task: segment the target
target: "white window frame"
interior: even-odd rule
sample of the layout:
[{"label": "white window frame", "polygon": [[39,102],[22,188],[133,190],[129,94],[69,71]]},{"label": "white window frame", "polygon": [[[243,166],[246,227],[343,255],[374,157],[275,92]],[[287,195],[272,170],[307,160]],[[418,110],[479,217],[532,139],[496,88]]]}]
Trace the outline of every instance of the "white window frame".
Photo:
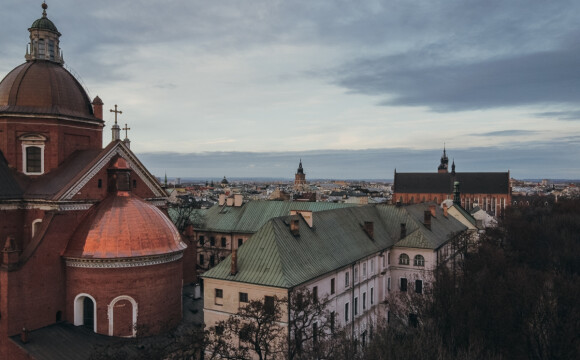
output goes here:
[{"label": "white window frame", "polygon": [[[22,172],[27,175],[40,175],[44,174],[45,170],[45,143],[47,139],[45,136],[38,134],[25,134],[19,137],[22,147]],[[40,172],[27,172],[27,147],[36,147],[40,148],[41,154],[41,165]]]}]

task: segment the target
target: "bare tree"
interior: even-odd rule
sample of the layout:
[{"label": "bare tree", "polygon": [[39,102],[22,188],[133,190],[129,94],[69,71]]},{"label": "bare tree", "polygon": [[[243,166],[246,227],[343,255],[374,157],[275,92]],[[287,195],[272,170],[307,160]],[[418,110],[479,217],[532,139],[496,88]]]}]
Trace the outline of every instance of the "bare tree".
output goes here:
[{"label": "bare tree", "polygon": [[231,316],[225,320],[219,321],[216,325],[209,328],[207,332],[206,359],[246,359],[255,357],[261,360],[285,358],[285,347],[281,344],[286,336],[286,328],[280,323],[282,315],[282,304],[286,303],[285,299],[280,300],[276,297],[266,297],[264,301],[258,300],[252,300],[245,306],[240,308],[237,314]]}]

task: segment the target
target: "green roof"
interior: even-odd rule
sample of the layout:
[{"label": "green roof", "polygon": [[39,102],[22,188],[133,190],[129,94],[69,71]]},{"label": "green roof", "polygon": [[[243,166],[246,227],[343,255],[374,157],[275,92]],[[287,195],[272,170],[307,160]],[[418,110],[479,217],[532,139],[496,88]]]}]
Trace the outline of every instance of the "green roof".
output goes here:
[{"label": "green roof", "polygon": [[[243,233],[252,234],[258,231],[269,220],[275,217],[290,215],[290,210],[307,210],[315,212],[341,208],[357,206],[353,204],[318,202],[269,201],[251,201],[238,207],[233,206],[215,205],[204,212],[204,223],[196,230],[205,231]],[[170,215],[174,220],[175,212],[170,211]]]},{"label": "green roof", "polygon": [[[313,225],[311,229],[300,215],[279,217],[271,219],[243,245],[239,248],[237,258],[238,272],[235,276],[230,274],[230,257],[203,274],[202,278],[212,278],[284,288],[292,288],[310,280],[344,267],[360,259],[395,246],[404,246],[435,249],[449,240],[457,233],[466,230],[465,226],[452,217],[445,218],[442,212],[432,219],[431,231],[422,224],[423,211],[429,208],[421,203],[413,206],[398,207],[390,205],[351,207],[313,213]],[[295,236],[290,230],[290,221],[299,219],[299,235]],[[372,222],[374,235],[372,240],[364,229],[364,222]],[[408,236],[399,242],[401,223],[405,223]]]},{"label": "green roof", "polygon": [[35,29],[48,30],[53,32],[58,33],[58,31],[56,27],[52,21],[45,17],[42,17],[33,22],[33,23],[30,28],[31,29]]}]

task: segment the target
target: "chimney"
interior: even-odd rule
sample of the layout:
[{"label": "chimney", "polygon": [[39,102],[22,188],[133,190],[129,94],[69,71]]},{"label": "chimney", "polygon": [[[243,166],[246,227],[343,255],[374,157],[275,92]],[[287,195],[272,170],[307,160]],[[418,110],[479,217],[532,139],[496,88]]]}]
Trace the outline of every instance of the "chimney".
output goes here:
[{"label": "chimney", "polygon": [[234,205],[235,207],[239,207],[242,206],[243,202],[243,195],[241,194],[235,194],[234,197]]},{"label": "chimney", "polygon": [[231,259],[231,267],[230,274],[232,275],[236,275],[237,273],[237,249],[233,249],[235,250],[232,250]]},{"label": "chimney", "polygon": [[219,206],[223,206],[225,203],[226,195],[224,194],[220,194],[219,197]]},{"label": "chimney", "polygon": [[431,230],[431,211],[429,210],[425,210],[424,213],[424,224],[427,229]]},{"label": "chimney", "polygon": [[406,223],[401,223],[400,226],[400,239],[402,239],[406,237]]},{"label": "chimney", "polygon": [[365,221],[364,224],[364,229],[368,236],[373,240],[374,240],[374,226],[373,222],[369,221]]},{"label": "chimney", "polygon": [[311,229],[313,226],[313,220],[312,211],[308,210],[290,210],[290,215],[300,215],[308,225]]},{"label": "chimney", "polygon": [[229,197],[226,199],[227,205],[228,206],[230,207],[234,205],[234,199],[232,197]]},{"label": "chimney", "polygon": [[436,217],[436,205],[430,205],[429,208],[432,217]]},{"label": "chimney", "polygon": [[443,210],[445,218],[446,217],[448,217],[448,209],[447,204],[444,203],[443,206]]},{"label": "chimney", "polygon": [[298,236],[299,234],[299,220],[297,219],[291,219],[290,228],[291,233],[295,236]]},{"label": "chimney", "polygon": [[103,120],[103,105],[104,105],[102,101],[99,97],[100,96],[96,96],[93,101],[92,103],[93,107],[94,116],[98,118],[99,119]]}]

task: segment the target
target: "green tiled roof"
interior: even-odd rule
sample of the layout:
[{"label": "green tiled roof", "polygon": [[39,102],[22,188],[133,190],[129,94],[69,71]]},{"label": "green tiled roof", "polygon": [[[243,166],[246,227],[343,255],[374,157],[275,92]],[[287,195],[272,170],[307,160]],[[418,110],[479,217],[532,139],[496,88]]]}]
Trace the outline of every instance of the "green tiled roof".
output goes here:
[{"label": "green tiled roof", "polygon": [[280,201],[251,201],[239,207],[231,206],[223,206],[215,205],[204,212],[204,224],[197,230],[206,231],[244,233],[255,233],[270,219],[276,217],[289,215],[291,210],[309,210],[315,212],[348,207],[357,206],[353,204],[329,203],[325,202],[302,202]]},{"label": "green tiled roof", "polygon": [[[426,229],[422,223],[423,211],[429,207],[420,204],[406,207],[398,207],[390,205],[351,207],[313,213],[313,224],[312,228],[298,215],[273,218],[266,222],[237,252],[238,274],[230,275],[230,261],[229,257],[201,276],[205,278],[212,278],[284,288],[291,288],[332,271],[342,268],[360,259],[396,245],[435,249],[448,240],[456,233],[465,230],[465,226],[452,217],[444,218],[442,213],[432,220],[431,230]],[[290,221],[299,219],[299,236],[294,236],[290,230]],[[363,228],[365,222],[373,222],[374,235],[372,240]],[[401,222],[406,224],[408,236],[399,242]]]}]

